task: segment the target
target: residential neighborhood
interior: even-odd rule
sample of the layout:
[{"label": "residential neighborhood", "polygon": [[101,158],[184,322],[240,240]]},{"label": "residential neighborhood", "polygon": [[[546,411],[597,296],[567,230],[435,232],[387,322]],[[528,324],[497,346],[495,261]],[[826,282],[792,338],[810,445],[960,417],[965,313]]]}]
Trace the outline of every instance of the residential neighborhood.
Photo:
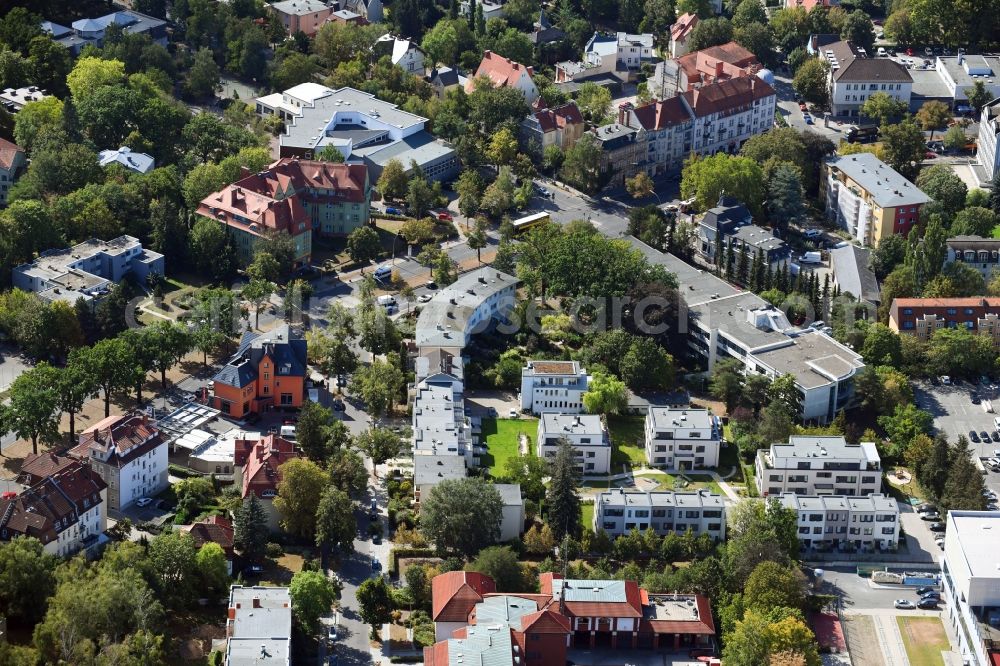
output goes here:
[{"label": "residential neighborhood", "polygon": [[1000,489],[1000,3],[713,0],[16,0],[0,7],[0,664],[274,666],[553,666],[989,666],[1000,662],[1000,599],[994,598]]}]

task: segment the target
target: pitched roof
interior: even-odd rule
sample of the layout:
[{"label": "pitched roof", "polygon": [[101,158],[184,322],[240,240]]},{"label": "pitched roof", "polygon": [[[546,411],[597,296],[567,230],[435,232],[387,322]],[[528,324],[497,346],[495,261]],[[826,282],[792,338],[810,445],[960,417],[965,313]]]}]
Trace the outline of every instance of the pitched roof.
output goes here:
[{"label": "pitched roof", "polygon": [[528,632],[529,630],[533,633],[552,633],[561,634],[571,631],[571,622],[563,615],[550,609],[543,609],[536,612],[526,615],[521,618],[521,632]]},{"label": "pitched roof", "polygon": [[238,388],[242,388],[257,380],[257,368],[261,360],[266,356],[274,362],[277,376],[304,377],[306,373],[307,355],[307,343],[294,334],[290,327],[285,325],[264,333],[245,332],[236,352],[213,378],[213,382]]},{"label": "pitched roof", "polygon": [[432,597],[433,601],[432,618],[435,622],[465,622],[476,604],[482,601],[485,594],[496,592],[495,582],[488,576],[477,572],[453,571],[436,576],[432,581]]},{"label": "pitched roof", "polygon": [[14,167],[18,152],[24,157],[24,151],[17,145],[5,139],[0,138],[0,167],[8,170]]},{"label": "pitched roof", "polygon": [[698,118],[750,105],[756,100],[776,95],[774,88],[755,76],[747,76],[723,81],[685,92],[681,95]]},{"label": "pitched roof", "polygon": [[680,97],[673,97],[665,100],[658,100],[636,108],[632,110],[632,116],[645,130],[661,129],[690,121],[690,116]]},{"label": "pitched roof", "polygon": [[214,515],[181,529],[190,535],[198,548],[209,542],[216,543],[221,546],[228,557],[233,557],[234,535],[234,529],[232,523],[223,516]]},{"label": "pitched roof", "polygon": [[[694,594],[694,610],[689,618],[676,618],[671,617],[660,619],[654,616],[643,620],[642,624],[647,624],[655,633],[662,634],[715,635],[716,631],[708,599],[702,595]],[[651,601],[648,597],[643,601],[647,604],[656,605],[656,596]],[[667,604],[671,599],[667,597]]]},{"label": "pitched roof", "polygon": [[683,41],[693,30],[699,20],[697,14],[683,13],[670,28],[671,38],[675,41]]},{"label": "pitched roof", "polygon": [[161,445],[165,443],[158,429],[144,414],[133,413],[128,415],[113,415],[99,421],[82,432],[77,445],[69,451],[70,455],[79,459],[89,459],[94,454],[109,465],[121,467]]},{"label": "pitched roof", "polygon": [[606,580],[587,580],[565,579],[552,577],[549,584],[553,598],[558,601],[561,596],[561,607],[567,615],[582,617],[629,617],[638,618],[642,617],[642,605],[640,589],[636,581]]},{"label": "pitched roof", "polygon": [[247,498],[251,491],[276,490],[281,480],[281,476],[278,470],[285,462],[299,457],[293,443],[274,434],[270,434],[255,442],[248,456],[243,470],[242,491],[242,497]]},{"label": "pitched roof", "polygon": [[931,201],[930,197],[899,173],[870,153],[858,153],[850,155],[829,157],[826,162],[829,169],[840,171],[866,191],[875,203],[883,208],[923,204]]},{"label": "pitched roof", "polygon": [[16,496],[0,499],[0,525],[6,533],[8,538],[19,535],[32,536],[45,543],[52,541],[59,534],[77,523],[79,516],[101,502],[101,493],[108,487],[89,466],[76,461],[72,466],[63,469],[54,475],[48,476]]},{"label": "pitched roof", "polygon": [[33,485],[46,477],[54,475],[71,466],[79,464],[75,458],[58,454],[53,452],[38,454],[28,454],[23,461],[18,479],[25,485]]},{"label": "pitched roof", "polygon": [[544,108],[537,111],[534,115],[543,133],[565,128],[568,125],[574,125],[583,124],[584,121],[576,103],[571,101],[563,105],[553,108]]},{"label": "pitched roof", "polygon": [[895,61],[888,58],[878,58],[862,57],[856,47],[850,41],[839,41],[822,47],[822,55],[831,65],[832,77],[839,82],[912,82],[912,78],[907,69]]},{"label": "pitched roof", "polygon": [[968,297],[958,297],[954,298],[894,298],[892,307],[930,308],[965,307],[988,308],[1000,308],[1000,298]]},{"label": "pitched roof", "polygon": [[760,68],[760,64],[752,52],[735,42],[728,43],[711,47],[686,54],[676,59],[677,65],[684,70],[689,85],[696,83],[708,83],[746,76],[755,72]]},{"label": "pitched roof", "polygon": [[[519,63],[487,50],[476,71],[475,77],[487,76],[497,87],[514,86],[525,72],[530,77],[534,74],[532,66],[527,67]],[[471,79],[469,85],[475,85]]]}]

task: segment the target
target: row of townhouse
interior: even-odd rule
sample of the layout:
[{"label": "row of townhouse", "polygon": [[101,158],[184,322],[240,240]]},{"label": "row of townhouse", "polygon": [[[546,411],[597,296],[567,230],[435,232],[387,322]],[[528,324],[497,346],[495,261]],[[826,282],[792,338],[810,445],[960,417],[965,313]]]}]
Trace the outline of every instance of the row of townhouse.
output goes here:
[{"label": "row of townhouse", "polygon": [[654,101],[639,107],[627,102],[619,106],[617,122],[591,130],[602,149],[601,170],[620,183],[639,172],[645,172],[651,176],[678,171],[689,154],[712,155],[719,152],[736,153],[748,138],[773,128],[776,97],[775,89],[766,81],[756,76],[746,76],[707,85],[664,100]]},{"label": "row of townhouse", "polygon": [[638,492],[627,492],[621,488],[601,493],[595,497],[592,528],[595,532],[603,531],[612,538],[626,534],[635,529],[641,532],[651,530],[659,536],[675,533],[682,534],[690,530],[696,535],[706,534],[718,541],[724,541],[726,533],[726,511],[723,497],[703,491],[688,493],[668,491]]},{"label": "row of townhouse", "polygon": [[948,328],[962,328],[991,340],[994,347],[1000,349],[1000,298],[972,297],[970,298],[895,298],[890,306],[889,321],[889,328],[897,333],[903,333],[916,336],[920,340],[928,341],[936,331]]}]

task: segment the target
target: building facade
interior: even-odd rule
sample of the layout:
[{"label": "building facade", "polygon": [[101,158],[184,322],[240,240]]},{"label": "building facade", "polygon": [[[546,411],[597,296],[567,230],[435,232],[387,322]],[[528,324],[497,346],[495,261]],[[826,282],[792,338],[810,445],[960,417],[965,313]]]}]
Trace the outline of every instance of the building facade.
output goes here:
[{"label": "building facade", "polygon": [[659,537],[672,533],[683,534],[689,529],[696,535],[707,534],[717,541],[724,541],[726,532],[725,506],[723,497],[702,491],[693,493],[678,493],[671,491],[627,492],[621,488],[601,493],[595,499],[592,529],[596,532],[602,530],[613,538],[624,535],[636,529],[642,532],[651,528]]},{"label": "building facade", "polygon": [[894,299],[890,309],[888,326],[894,332],[914,335],[922,340],[929,340],[937,330],[960,327],[991,340],[995,348],[1000,349],[1000,298],[974,297],[972,298],[948,298],[940,299],[902,298]]},{"label": "building facade", "polygon": [[269,409],[298,409],[305,398],[305,385],[307,373],[307,342],[296,334],[287,324],[265,333],[245,332],[237,350],[212,380],[211,406],[230,418],[240,419],[251,413],[259,413]]},{"label": "building facade", "polygon": [[408,73],[420,77],[424,77],[425,61],[425,54],[418,44],[408,39],[404,39],[388,33],[378,38],[373,49],[377,58],[388,56],[393,64],[398,66]]},{"label": "building facade", "polygon": [[676,22],[670,27],[670,37],[669,52],[671,58],[677,58],[684,55],[688,52],[688,39],[696,26],[699,20],[696,14],[685,13],[678,17]]},{"label": "building facade", "polygon": [[979,271],[987,285],[1000,268],[1000,239],[984,238],[977,236],[959,236],[947,239],[947,254],[945,265],[960,262]]},{"label": "building facade", "polygon": [[286,0],[268,5],[284,27],[287,34],[291,36],[301,32],[312,38],[328,20],[336,8],[336,3],[328,3],[322,0]]},{"label": "building facade", "polygon": [[612,447],[607,427],[602,417],[595,414],[542,413],[538,425],[536,441],[536,456],[545,459],[555,458],[561,440],[565,439],[571,444],[575,454],[575,460],[578,471],[584,475],[607,474],[611,471],[611,457]]},{"label": "building facade", "polygon": [[581,368],[577,361],[540,361],[530,360],[522,371],[520,402],[521,410],[540,415],[545,413],[578,414],[583,412],[583,395],[587,390],[590,378],[585,369]]},{"label": "building facade", "polygon": [[6,207],[8,199],[9,190],[13,185],[26,167],[26,154],[20,147],[13,143],[4,139],[0,139],[0,208]]},{"label": "building facade", "polygon": [[942,597],[946,604],[946,616],[956,635],[962,661],[973,666],[993,666],[1000,658],[1000,573],[996,566],[997,533],[1000,529],[1000,513],[983,511],[950,511],[948,515],[943,557],[941,561],[942,581]]},{"label": "building facade", "polygon": [[658,99],[668,99],[704,86],[732,79],[752,76],[763,68],[751,51],[734,42],[728,43],[674,57],[657,64],[653,75],[648,82],[649,93]]},{"label": "building facade", "polygon": [[533,68],[511,60],[493,52],[486,50],[473,78],[470,78],[466,86],[466,92],[471,93],[475,88],[475,80],[481,77],[489,78],[495,87],[511,87],[522,93],[527,104],[531,105],[539,96],[539,91],[532,78],[534,74]]},{"label": "building facade", "polygon": [[722,429],[719,420],[707,410],[653,407],[646,413],[644,430],[646,458],[650,465],[670,470],[693,470],[718,467],[719,454]]},{"label": "building facade", "polygon": [[563,105],[552,108],[543,108],[527,116],[520,124],[522,140],[528,144],[536,143],[542,152],[550,146],[554,145],[559,147],[565,151],[572,147],[583,134],[585,126],[584,120],[575,102],[571,101]]},{"label": "building facade", "polygon": [[138,239],[130,236],[122,236],[109,241],[91,239],[70,248],[43,251],[34,261],[16,267],[13,271],[13,287],[38,294],[45,301],[63,301],[72,305],[81,298],[88,302],[99,300],[110,292],[114,284],[120,283],[127,275],[132,275],[137,284],[144,284],[148,275],[153,274],[164,275],[164,255],[144,249]]},{"label": "building facade", "polygon": [[483,267],[459,276],[454,283],[437,291],[432,298],[421,310],[415,326],[415,342],[422,355],[427,350],[442,350],[453,355],[459,355],[473,335],[487,331],[496,324],[508,321],[508,316],[513,309],[518,280],[514,277],[489,267]]},{"label": "building facade", "polygon": [[288,587],[278,587],[232,585],[230,592],[226,624],[226,666],[289,666],[292,662],[292,600]]},{"label": "building facade", "polygon": [[286,462],[300,457],[293,442],[272,433],[262,437],[235,440],[235,467],[241,486],[241,495],[244,500],[253,495],[258,499],[267,517],[268,528],[272,531],[280,531],[280,516],[272,501],[278,494],[278,487],[282,478],[280,469]]},{"label": "building facade", "polygon": [[69,455],[89,465],[100,477],[107,486],[108,511],[120,511],[129,507],[141,498],[153,498],[168,487],[168,447],[156,426],[147,416],[136,413],[125,415],[113,415],[95,423],[80,434],[78,444],[70,450]]},{"label": "building facade", "polygon": [[881,462],[874,443],[848,444],[842,436],[791,436],[787,444],[775,443],[768,449],[758,449],[755,466],[755,481],[761,496],[774,496],[790,493],[798,495],[811,495],[864,496],[878,493],[882,487]]},{"label": "building facade", "polygon": [[981,114],[977,142],[977,160],[984,170],[984,181],[991,182],[1000,170],[1000,131],[1000,97],[993,100],[983,107]]},{"label": "building facade", "polygon": [[892,235],[906,235],[919,223],[921,206],[932,200],[911,182],[870,153],[859,153],[854,155],[829,157],[825,163],[825,177],[821,178],[827,216],[847,231],[862,244],[876,247],[882,238]]},{"label": "building facade", "polygon": [[819,57],[827,62],[830,68],[828,76],[831,109],[834,116],[859,116],[861,107],[867,99],[876,93],[883,93],[909,107],[913,84],[913,79],[905,67],[891,59],[871,57],[864,50],[848,41],[841,41],[824,46],[819,52]]},{"label": "building facade", "polygon": [[778,497],[782,507],[796,511],[798,540],[803,549],[819,552],[891,552],[897,549],[900,537],[899,506],[893,498],[878,494],[867,496],[837,496],[821,495],[805,496],[786,492]]}]

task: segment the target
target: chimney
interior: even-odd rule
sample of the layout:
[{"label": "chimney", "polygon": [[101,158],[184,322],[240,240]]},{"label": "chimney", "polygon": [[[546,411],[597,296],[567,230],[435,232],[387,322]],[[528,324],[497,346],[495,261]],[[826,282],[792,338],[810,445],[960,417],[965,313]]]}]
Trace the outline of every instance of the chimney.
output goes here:
[{"label": "chimney", "polygon": [[629,102],[625,102],[619,105],[618,123],[623,125],[627,125],[628,115],[633,110],[634,106]]},{"label": "chimney", "polygon": [[716,79],[721,78],[723,71],[723,62],[718,60],[715,64],[715,75]]},{"label": "chimney", "polygon": [[252,607],[256,609],[257,608],[261,608],[260,598],[255,596],[252,600]]}]

